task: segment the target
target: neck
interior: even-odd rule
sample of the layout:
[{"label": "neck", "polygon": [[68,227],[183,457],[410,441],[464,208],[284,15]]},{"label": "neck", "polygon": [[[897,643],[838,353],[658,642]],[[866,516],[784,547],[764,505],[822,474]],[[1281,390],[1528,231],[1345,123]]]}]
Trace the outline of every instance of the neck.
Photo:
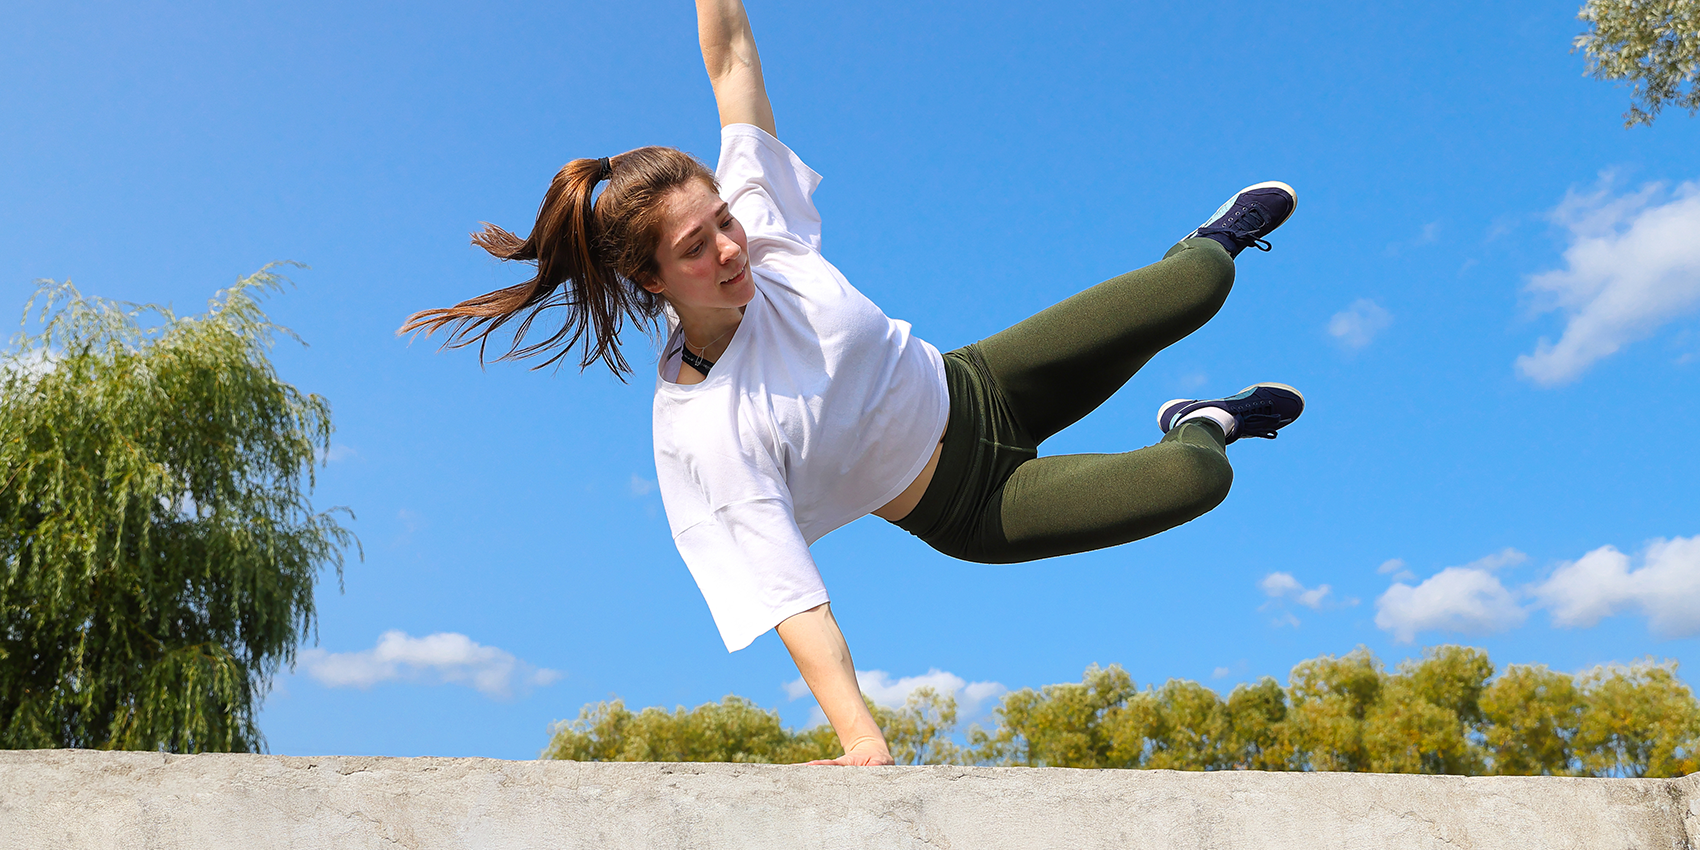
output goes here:
[{"label": "neck", "polygon": [[674,308],[679,317],[685,343],[693,353],[713,361],[724,353],[741,321],[744,308],[733,308],[685,311]]}]

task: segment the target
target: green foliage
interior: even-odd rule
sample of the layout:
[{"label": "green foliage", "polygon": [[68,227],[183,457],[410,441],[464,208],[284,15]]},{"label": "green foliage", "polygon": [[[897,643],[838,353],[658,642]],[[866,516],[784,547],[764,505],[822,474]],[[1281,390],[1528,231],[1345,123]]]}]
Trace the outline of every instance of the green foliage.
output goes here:
[{"label": "green foliage", "polygon": [[[652,706],[634,714],[619,699],[584,707],[575,721],[556,723],[542,758],[584,761],[795,763],[839,757],[843,750],[831,727],[824,724],[798,731],[784,730],[778,712],[763,710],[747,699],[727,695],[720,703],[707,703],[689,711],[681,706],[671,711]],[[962,750],[947,737],[956,724],[955,698],[941,697],[930,687],[912,692],[904,707],[893,710],[867,703],[875,719],[885,733],[894,758],[900,764],[937,764],[962,763]]]},{"label": "green foliage", "polygon": [[1483,732],[1485,748],[1491,755],[1489,772],[1510,775],[1562,775],[1570,772],[1572,740],[1579,725],[1584,698],[1571,676],[1534,665],[1514,665],[1483,691],[1480,701],[1484,721]]},{"label": "green foliage", "polygon": [[[728,696],[720,704],[708,703],[688,712],[681,706],[670,713],[655,706],[634,714],[618,700],[585,707],[575,722],[558,724],[543,757],[582,761],[704,761],[758,763],[798,761],[835,756],[835,739],[816,749],[806,734],[796,736],[782,728],[778,713],[765,711],[743,698]],[[783,751],[792,758],[778,757]],[[793,749],[808,750],[792,754]]]},{"label": "green foliage", "polygon": [[[931,687],[922,687],[912,692],[901,709],[887,709],[868,702],[871,713],[885,735],[892,755],[897,764],[919,765],[932,764],[961,764],[965,758],[964,751],[948,737],[957,724],[957,706],[953,696],[941,696]],[[834,752],[826,758],[836,757],[839,753]],[[830,742],[835,746],[837,741],[833,737]]]},{"label": "green foliage", "polygon": [[1290,673],[1288,734],[1293,741],[1299,764],[1318,770],[1361,771],[1370,769],[1363,735],[1364,720],[1369,710],[1380,698],[1385,675],[1380,663],[1366,650],[1361,648],[1342,657],[1325,656],[1298,664]]},{"label": "green foliage", "polygon": [[263,744],[254,720],[258,702],[314,622],[313,586],[319,570],[328,563],[341,575],[342,550],[353,538],[330,514],[314,512],[308,501],[315,458],[327,448],[332,427],[327,403],[279,380],[266,355],[281,329],[269,322],[254,296],[280,282],[267,268],[215,296],[206,315],[179,318],[163,307],[124,305],[83,296],[69,284],[45,283],[24,312],[42,323],[39,335],[19,334],[0,369],[0,748],[87,747],[178,751],[255,751]]},{"label": "green foliage", "polygon": [[689,711],[680,706],[672,712],[654,706],[634,714],[618,700],[585,707],[575,722],[558,724],[542,757],[584,761],[792,763],[839,756],[838,741],[827,726],[794,734],[782,728],[777,712],[765,711],[744,698],[729,695],[720,704],[708,703]]},{"label": "green foliage", "polygon": [[1082,682],[1047,685],[1040,691],[1025,689],[1006,694],[996,712],[1000,722],[996,732],[970,731],[969,740],[976,761],[1032,766],[1117,767],[1113,749],[1112,731],[1116,724],[1111,712],[1122,707],[1136,691],[1129,675],[1117,665],[1103,670],[1095,665],[1087,670]]},{"label": "green foliage", "polygon": [[[1161,687],[1133,694],[1123,706],[1112,707],[1106,712],[1112,745],[1111,758],[1105,766],[1187,770],[1218,769],[1231,763],[1233,744],[1231,721],[1227,708],[1213,691],[1195,682],[1171,679]],[[1127,676],[1119,667],[1111,667],[1120,677]]]},{"label": "green foliage", "polygon": [[1479,774],[1484,770],[1483,756],[1470,737],[1481,720],[1480,697],[1495,669],[1483,651],[1453,646],[1431,647],[1422,660],[1402,665],[1397,675],[1385,677],[1379,698],[1365,713],[1363,740],[1368,769],[1379,773]]},{"label": "green foliage", "polygon": [[1293,742],[1288,721],[1290,711],[1287,694],[1273,677],[1265,677],[1254,685],[1239,685],[1232,691],[1225,705],[1233,743],[1228,748],[1232,761],[1228,766],[1237,769],[1280,770],[1289,769],[1298,763],[1298,754]]},{"label": "green foliage", "polygon": [[[1537,666],[1512,665],[1501,676],[1482,650],[1441,645],[1390,673],[1367,649],[1308,660],[1292,669],[1286,689],[1271,677],[1237,687],[1224,699],[1200,683],[1178,680],[1140,690],[1121,666],[1088,667],[1081,681],[1008,692],[994,711],[994,729],[970,728],[965,748],[949,740],[957,715],[954,697],[919,688],[899,711],[870,706],[899,764],[965,763],[1092,768],[1323,770],[1442,774],[1537,774],[1603,776],[1676,776],[1700,770],[1700,705],[1669,663],[1601,667],[1575,678]],[[547,757],[590,760],[801,761],[838,755],[837,742],[827,726],[796,733],[782,731],[778,716],[732,696],[691,712],[648,709],[635,717],[617,702],[585,709],[577,723],[558,727]],[[750,723],[710,722],[710,718],[735,707]],[[656,749],[654,741],[683,742]],[[713,730],[756,728],[762,733]]]},{"label": "green foliage", "polygon": [[1584,775],[1639,777],[1681,776],[1700,769],[1700,709],[1688,687],[1676,679],[1674,662],[1661,665],[1648,662],[1626,667],[1615,665],[1598,667],[1582,676],[1580,684],[1586,696],[1571,746]]},{"label": "green foliage", "polygon": [[1587,0],[1577,17],[1590,25],[1589,30],[1575,39],[1574,46],[1586,54],[1589,73],[1599,79],[1629,83],[1632,87],[1632,104],[1625,116],[1627,126],[1651,123],[1667,103],[1694,114],[1700,110],[1700,0]]}]

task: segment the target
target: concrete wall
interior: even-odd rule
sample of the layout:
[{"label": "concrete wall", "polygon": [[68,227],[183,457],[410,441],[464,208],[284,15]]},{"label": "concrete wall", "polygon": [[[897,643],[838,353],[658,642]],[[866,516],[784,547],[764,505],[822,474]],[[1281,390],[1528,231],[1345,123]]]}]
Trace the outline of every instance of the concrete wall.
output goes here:
[{"label": "concrete wall", "polygon": [[1212,848],[1251,850],[1294,848],[1552,848],[1692,850],[1700,834],[1700,775],[1677,780],[1419,776],[932,767],[860,769],[746,765],[584,763],[471,759],[195,755],[69,751],[0,751],[0,849],[107,848],[181,850],[292,848],[835,848]]}]

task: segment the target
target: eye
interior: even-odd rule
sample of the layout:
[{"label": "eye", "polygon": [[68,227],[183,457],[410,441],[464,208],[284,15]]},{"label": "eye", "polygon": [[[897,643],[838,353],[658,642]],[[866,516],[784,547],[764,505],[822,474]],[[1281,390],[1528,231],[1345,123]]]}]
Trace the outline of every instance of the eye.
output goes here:
[{"label": "eye", "polygon": [[721,229],[728,230],[734,225],[734,219],[729,216],[720,224]]},{"label": "eye", "polygon": [[689,257],[694,257],[701,253],[703,247],[703,243],[699,242],[685,252],[684,256]]}]

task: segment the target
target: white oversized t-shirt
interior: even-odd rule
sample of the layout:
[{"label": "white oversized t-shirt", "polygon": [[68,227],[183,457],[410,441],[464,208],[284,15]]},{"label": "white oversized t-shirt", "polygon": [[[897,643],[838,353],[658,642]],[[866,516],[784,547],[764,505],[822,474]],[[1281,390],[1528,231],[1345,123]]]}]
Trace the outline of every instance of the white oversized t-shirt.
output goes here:
[{"label": "white oversized t-shirt", "polygon": [[728,650],[736,651],[793,614],[829,601],[808,545],[895,498],[924,469],[947,422],[949,399],[938,349],[911,335],[909,323],[890,319],[820,254],[820,218],[810,198],[821,178],[780,141],[754,125],[725,126],[716,174],[724,198],[746,231],[755,293],[733,337],[703,383],[677,385],[681,344],[676,317],[669,311],[669,335],[659,367],[653,410],[654,445],[659,484],[675,543],[706,600]]}]

